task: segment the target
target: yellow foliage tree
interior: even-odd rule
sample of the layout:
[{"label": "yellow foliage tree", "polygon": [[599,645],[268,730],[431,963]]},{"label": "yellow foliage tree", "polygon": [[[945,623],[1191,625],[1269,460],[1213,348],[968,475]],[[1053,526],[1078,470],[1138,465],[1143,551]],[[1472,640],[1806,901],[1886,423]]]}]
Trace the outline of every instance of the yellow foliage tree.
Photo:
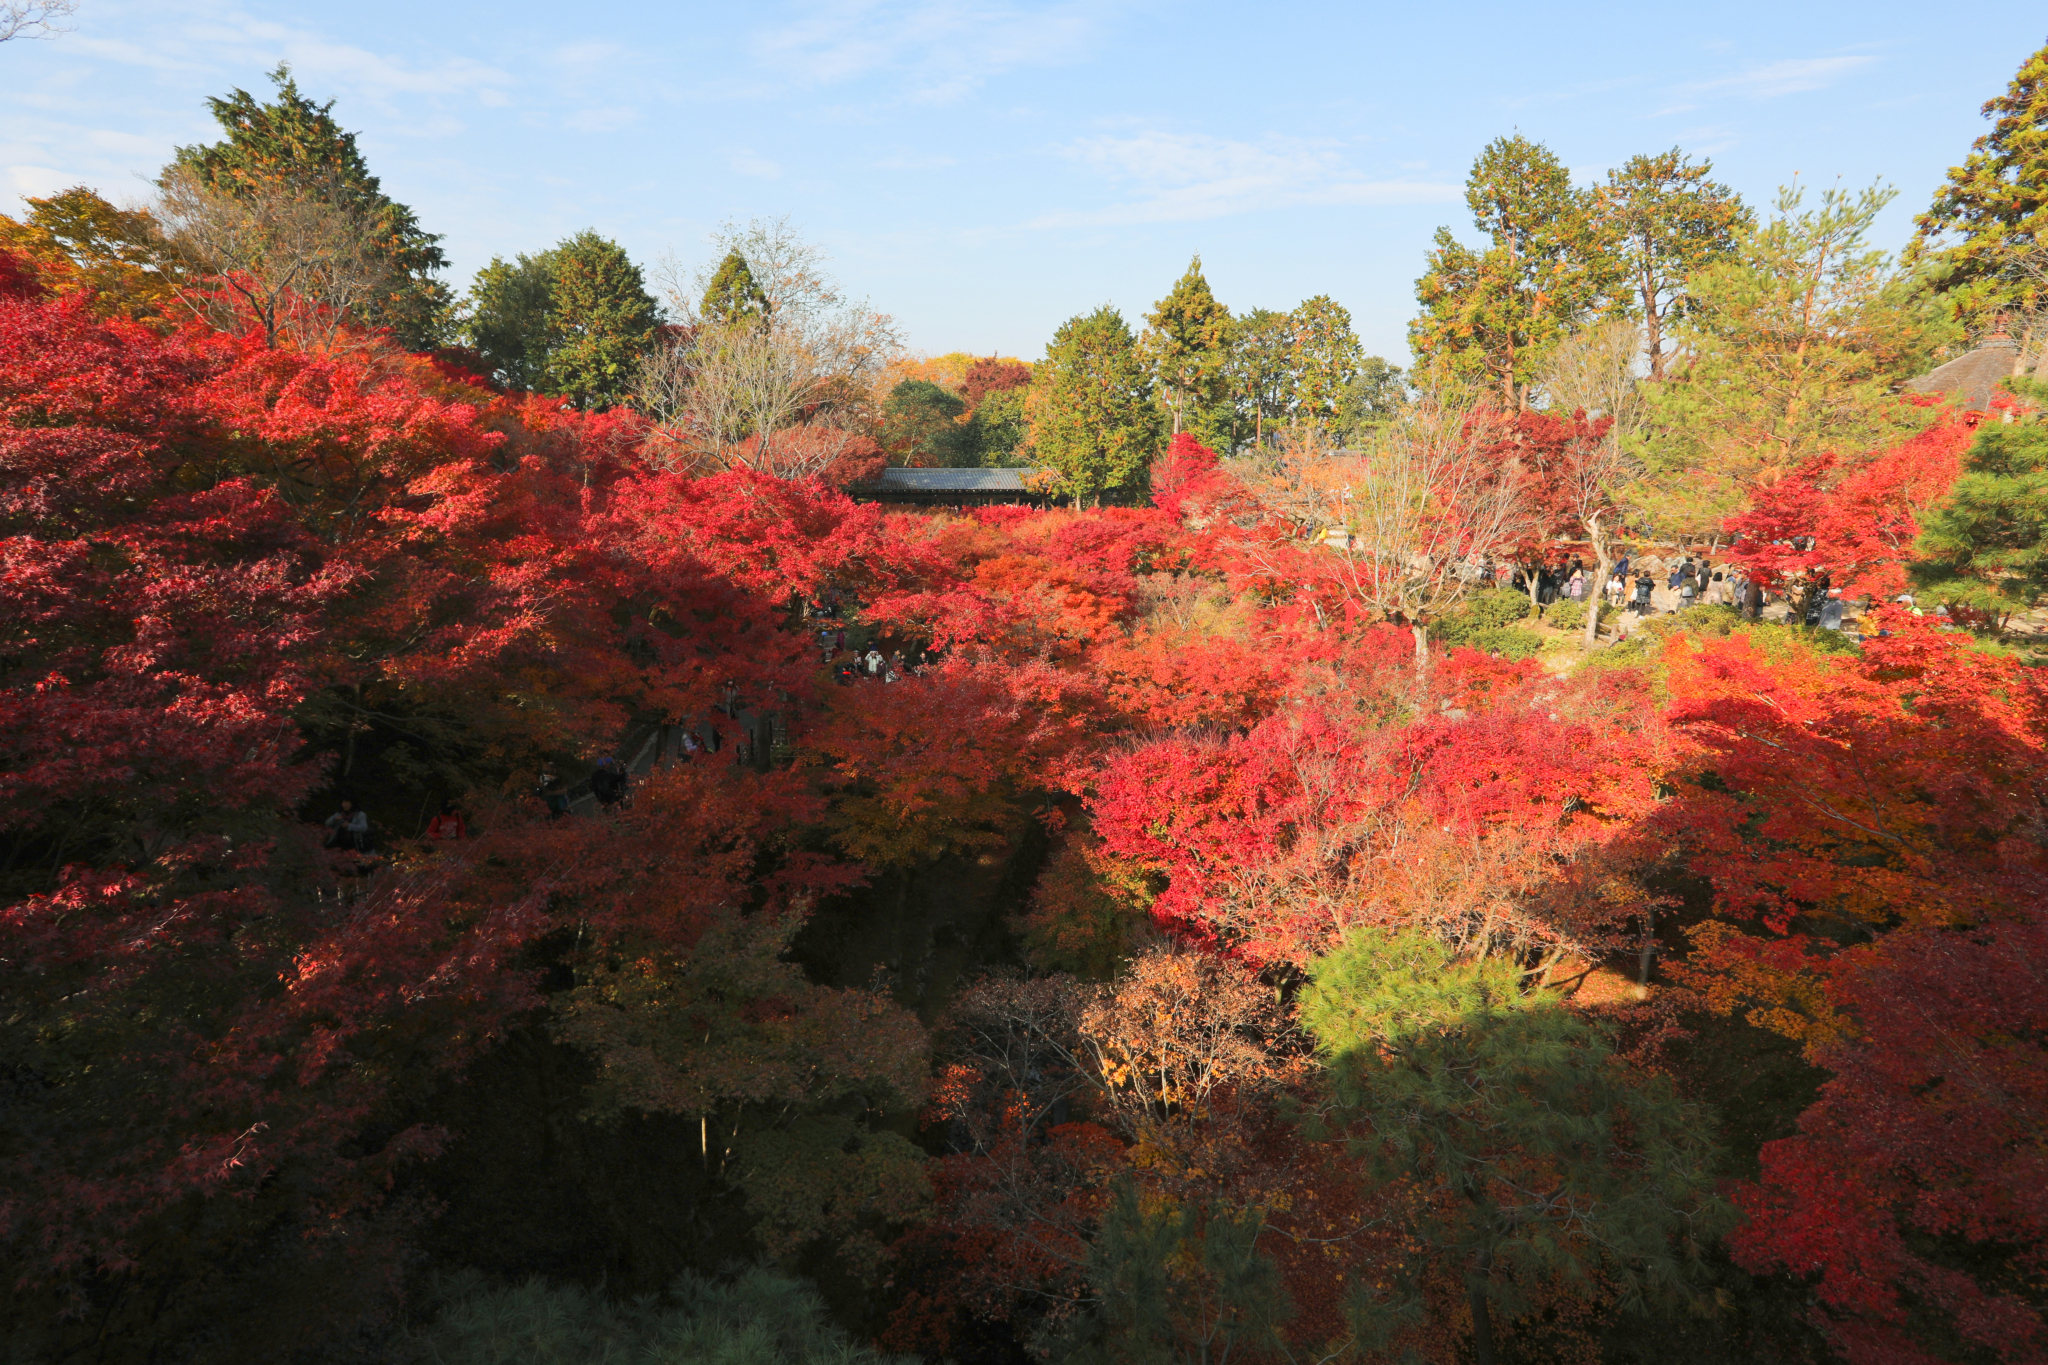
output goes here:
[{"label": "yellow foliage tree", "polygon": [[0,248],[28,260],[48,287],[60,295],[83,293],[92,295],[94,310],[104,316],[125,315],[143,320],[164,318],[179,287],[180,273],[153,215],[146,209],[120,209],[86,186],[79,184],[47,198],[28,197],[29,212],[24,222],[0,214]]}]

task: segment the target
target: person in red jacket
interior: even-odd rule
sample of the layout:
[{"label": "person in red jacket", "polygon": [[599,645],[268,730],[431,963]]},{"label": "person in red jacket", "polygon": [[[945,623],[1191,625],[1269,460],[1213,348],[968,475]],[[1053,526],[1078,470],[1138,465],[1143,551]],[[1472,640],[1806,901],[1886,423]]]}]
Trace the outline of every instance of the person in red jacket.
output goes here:
[{"label": "person in red jacket", "polygon": [[438,841],[457,841],[467,837],[466,821],[451,801],[444,801],[438,814],[429,822],[426,833],[429,840]]}]

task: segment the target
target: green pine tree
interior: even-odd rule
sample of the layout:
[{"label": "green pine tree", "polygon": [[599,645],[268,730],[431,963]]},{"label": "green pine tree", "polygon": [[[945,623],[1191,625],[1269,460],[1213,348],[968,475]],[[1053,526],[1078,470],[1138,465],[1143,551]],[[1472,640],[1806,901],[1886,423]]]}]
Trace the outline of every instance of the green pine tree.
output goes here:
[{"label": "green pine tree", "polygon": [[1031,424],[1030,447],[1033,458],[1056,471],[1061,492],[1076,499],[1099,498],[1108,491],[1141,491],[1149,465],[1160,449],[1162,418],[1153,400],[1152,378],[1128,326],[1116,309],[1106,304],[1090,314],[1074,317],[1060,327],[1035,372],[1028,407]]},{"label": "green pine tree", "polygon": [[1234,1208],[1221,1199],[1144,1197],[1128,1179],[1115,1186],[1089,1254],[1089,1276],[1098,1296],[1094,1311],[1077,1326],[1061,1355],[1072,1365],[1199,1365],[1244,1356],[1282,1358],[1286,1345],[1278,1329],[1294,1312],[1276,1261],[1257,1244],[1267,1224],[1261,1208]]},{"label": "green pine tree", "polygon": [[[1629,1077],[1596,1026],[1547,997],[1524,994],[1518,964],[1501,956],[1468,962],[1419,932],[1363,930],[1312,965],[1300,1013],[1326,1061],[1330,1107],[1313,1130],[1344,1133],[1380,1182],[1406,1182],[1417,1194],[1411,1227],[1420,1255],[1463,1275],[1472,1314],[1476,1365],[1494,1365],[1493,1317],[1518,1318],[1531,1308],[1531,1292],[1560,1279],[1581,1284],[1597,1276],[1627,1310],[1659,1300],[1699,1300],[1705,1272],[1700,1255],[1711,1238],[1733,1225],[1735,1212],[1715,1191],[1716,1152],[1704,1112],[1676,1097],[1667,1079]],[[1365,1345],[1376,1345],[1419,1316],[1415,1265],[1406,1290],[1393,1294],[1360,1289],[1352,1310]]]},{"label": "green pine tree", "polygon": [[702,316],[728,326],[748,320],[765,320],[771,311],[770,302],[756,280],[745,258],[735,247],[724,258],[705,290],[700,309]]},{"label": "green pine tree", "polygon": [[1420,370],[1496,391],[1509,407],[1526,407],[1535,378],[1550,350],[1604,301],[1615,282],[1617,268],[1609,234],[1595,210],[1593,195],[1575,188],[1565,167],[1547,147],[1518,135],[1496,139],[1483,150],[1467,180],[1467,204],[1492,245],[1476,250],[1458,243],[1448,227],[1438,229],[1428,271],[1415,285],[1424,312],[1410,323],[1410,344]]},{"label": "green pine tree", "polygon": [[1232,449],[1245,444],[1262,448],[1269,429],[1289,415],[1295,389],[1293,321],[1291,315],[1259,307],[1234,320],[1226,377],[1233,413]]},{"label": "green pine tree", "polygon": [[552,341],[553,283],[557,253],[549,251],[530,256],[522,254],[509,263],[496,257],[478,273],[469,291],[460,334],[464,342],[483,357],[494,380],[514,391],[538,391],[545,386]]},{"label": "green pine tree", "polygon": [[1875,188],[1855,194],[1831,187],[1810,210],[1799,188],[1781,190],[1774,217],[1739,234],[1735,252],[1698,270],[1687,283],[1693,307],[1673,331],[1680,350],[1665,382],[1644,387],[1649,430],[1639,445],[1648,477],[1640,492],[1644,508],[1663,529],[1679,535],[1708,534],[1742,504],[1752,486],[1776,480],[1825,449],[1846,453],[1872,449],[1925,424],[1927,413],[1896,401],[1896,384],[1924,370],[1952,331],[1914,281],[1867,241],[1871,226],[1894,192]]},{"label": "green pine tree", "polygon": [[1708,179],[1712,162],[1691,163],[1677,147],[1663,154],[1633,156],[1596,191],[1596,210],[1611,232],[1621,276],[1618,312],[1641,320],[1652,380],[1662,380],[1667,362],[1666,335],[1672,325],[1686,317],[1696,305],[1686,281],[1704,267],[1733,254],[1740,233],[1753,226],[1753,216],[1731,188]]},{"label": "green pine tree", "polygon": [[317,105],[301,93],[286,64],[271,73],[278,97],[267,105],[239,87],[227,98],[209,98],[209,108],[228,136],[220,143],[176,148],[173,165],[192,171],[210,188],[228,193],[285,183],[313,198],[337,204],[370,224],[380,251],[390,265],[396,286],[364,315],[371,324],[387,327],[401,344],[418,349],[441,343],[448,328],[449,293],[438,276],[447,264],[440,237],[422,230],[412,209],[387,197],[356,146],[356,134],[342,130],[332,116],[333,101]]},{"label": "green pine tree", "polygon": [[1948,293],[1964,319],[1986,322],[1997,310],[2048,308],[2048,47],[2043,47],[2024,61],[2005,94],[1985,104],[1983,114],[1994,121],[1992,131],[1977,139],[1963,165],[1951,168],[1928,211],[1919,217],[1912,257],[1933,256],[1937,267],[1936,288]]},{"label": "green pine tree", "polygon": [[547,391],[566,396],[583,408],[602,409],[624,402],[633,385],[640,360],[659,340],[659,307],[646,290],[641,271],[618,245],[587,229],[559,244],[552,252],[554,267],[550,288],[550,347],[545,373]]},{"label": "green pine tree", "polygon": [[[1925,516],[1917,547],[1923,560],[1912,568],[1917,591],[1935,601],[1985,612],[2002,628],[2012,614],[2029,610],[2048,597],[2048,424],[2037,411],[2019,423],[1985,425],[1966,458],[1965,471],[1945,498]],[[2013,385],[2038,403],[2048,404],[2048,383],[2013,380]]]},{"label": "green pine tree", "polygon": [[1170,416],[1172,433],[1187,430],[1213,445],[1215,427],[1220,419],[1227,443],[1228,420],[1226,367],[1232,330],[1230,311],[1213,297],[1197,255],[1166,297],[1155,306],[1139,344],[1153,371],[1161,401]]}]

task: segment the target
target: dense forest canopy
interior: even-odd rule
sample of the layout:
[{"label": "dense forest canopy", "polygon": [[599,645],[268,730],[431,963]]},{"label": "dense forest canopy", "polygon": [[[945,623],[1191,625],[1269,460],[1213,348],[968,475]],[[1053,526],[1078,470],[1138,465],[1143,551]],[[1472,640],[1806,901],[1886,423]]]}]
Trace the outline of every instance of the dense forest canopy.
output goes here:
[{"label": "dense forest canopy", "polygon": [[[1080,310],[1035,358],[917,354],[786,220],[726,224],[698,275],[642,267],[594,226],[449,284],[439,240],[385,192],[336,114],[278,70],[275,95],[215,99],[223,141],[180,149],[144,208],[73,187],[0,222],[0,1222],[10,1273],[9,1358],[31,1362],[1162,1361],[2038,1361],[2048,1356],[2048,1055],[2048,342],[2039,223],[2048,194],[2048,48],[2025,64],[1897,260],[1867,240],[1888,188],[1743,201],[1684,149],[1649,152],[1582,186],[1553,149],[1518,133],[1487,145],[1468,181],[1477,246],[1444,228],[1418,279],[1411,369],[1365,354],[1334,299],[1233,309],[1193,261],[1144,317]],[[874,500],[887,467],[1022,470],[1011,502],[911,510]]]}]

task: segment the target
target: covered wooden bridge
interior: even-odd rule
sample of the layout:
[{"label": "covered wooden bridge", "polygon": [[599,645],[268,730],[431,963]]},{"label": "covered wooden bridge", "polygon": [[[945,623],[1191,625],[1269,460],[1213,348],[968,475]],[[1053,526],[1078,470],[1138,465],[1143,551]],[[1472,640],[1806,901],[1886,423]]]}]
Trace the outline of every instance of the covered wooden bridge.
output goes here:
[{"label": "covered wooden bridge", "polygon": [[846,489],[858,501],[933,507],[965,507],[1008,504],[1049,507],[1054,497],[1028,487],[1047,471],[1030,468],[891,468],[884,469],[875,480]]}]

